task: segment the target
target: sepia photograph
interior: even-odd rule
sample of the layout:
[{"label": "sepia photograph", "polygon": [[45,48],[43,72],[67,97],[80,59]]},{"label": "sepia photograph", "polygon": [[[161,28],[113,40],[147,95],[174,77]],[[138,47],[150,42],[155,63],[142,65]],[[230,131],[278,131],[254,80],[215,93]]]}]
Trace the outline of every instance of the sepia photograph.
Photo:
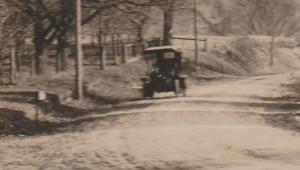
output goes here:
[{"label": "sepia photograph", "polygon": [[300,170],[300,0],[0,0],[0,170]]}]

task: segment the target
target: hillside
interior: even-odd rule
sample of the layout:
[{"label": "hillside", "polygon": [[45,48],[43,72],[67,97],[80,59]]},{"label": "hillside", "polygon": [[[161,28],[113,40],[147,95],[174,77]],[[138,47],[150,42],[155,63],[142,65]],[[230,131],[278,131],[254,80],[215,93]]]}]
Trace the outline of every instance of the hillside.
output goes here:
[{"label": "hillside", "polygon": [[[276,38],[276,43],[274,53],[274,65],[270,68],[270,37],[258,36],[246,37],[230,36],[232,37],[212,36],[205,36],[208,40],[208,52],[201,52],[199,57],[200,67],[213,71],[225,74],[234,75],[254,75],[284,72],[299,69],[300,67],[300,52],[297,41],[292,38],[288,38],[280,37]],[[176,40],[172,43],[176,45],[181,46],[185,49],[184,55],[191,60],[194,58],[194,41],[182,41]],[[204,45],[200,43],[198,48],[202,49]]]}]

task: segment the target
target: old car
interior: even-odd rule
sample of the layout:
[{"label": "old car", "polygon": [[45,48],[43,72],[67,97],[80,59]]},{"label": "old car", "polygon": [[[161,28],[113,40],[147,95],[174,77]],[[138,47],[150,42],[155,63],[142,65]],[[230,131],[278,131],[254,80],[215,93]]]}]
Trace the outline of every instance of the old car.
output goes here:
[{"label": "old car", "polygon": [[180,95],[185,96],[187,87],[186,86],[186,76],[182,72],[182,53],[180,48],[175,46],[162,46],[158,47],[152,47],[145,49],[144,54],[144,58],[147,63],[148,68],[148,72],[146,76],[141,79],[143,84],[143,98],[153,98],[155,92],[174,92],[176,96]]}]

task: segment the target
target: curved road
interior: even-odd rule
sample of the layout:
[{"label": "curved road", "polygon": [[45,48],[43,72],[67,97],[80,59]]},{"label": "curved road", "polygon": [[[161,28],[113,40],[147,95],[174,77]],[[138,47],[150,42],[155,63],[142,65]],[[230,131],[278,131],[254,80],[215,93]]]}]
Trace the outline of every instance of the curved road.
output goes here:
[{"label": "curved road", "polygon": [[[97,121],[87,122],[81,126],[80,131],[70,132],[48,136],[43,136],[28,138],[9,138],[0,140],[0,170],[13,170],[17,169],[28,170],[166,170],[215,170],[219,169],[230,170],[300,170],[300,136],[298,132],[274,127],[267,123],[264,115],[281,114],[286,114],[299,111],[298,103],[292,101],[282,100],[288,97],[295,97],[295,93],[289,87],[297,81],[297,74],[280,74],[275,75],[247,78],[241,80],[221,82],[208,85],[191,87],[187,98],[171,98],[171,94],[163,94],[157,95],[155,100],[149,100],[125,103],[119,106],[135,106],[130,109],[125,109],[108,113],[109,116]],[[100,116],[95,113],[94,117]],[[136,107],[140,105],[145,107]]]}]

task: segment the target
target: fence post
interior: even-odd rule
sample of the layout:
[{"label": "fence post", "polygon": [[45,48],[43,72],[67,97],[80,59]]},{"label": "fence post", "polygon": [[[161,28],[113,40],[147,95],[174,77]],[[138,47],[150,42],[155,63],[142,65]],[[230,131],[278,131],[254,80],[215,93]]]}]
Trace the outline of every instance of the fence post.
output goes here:
[{"label": "fence post", "polygon": [[205,38],[204,43],[204,52],[207,52],[208,50],[208,40],[209,39]]},{"label": "fence post", "polygon": [[100,56],[101,63],[99,64],[101,64],[100,67],[101,70],[105,70],[106,68],[106,54],[107,56],[105,46],[102,46],[102,48]]},{"label": "fence post", "polygon": [[36,68],[35,70],[36,63],[35,65],[36,60],[35,62],[35,58],[34,54],[32,55],[31,56],[31,76],[34,77],[35,77],[35,72]]},{"label": "fence post", "polygon": [[116,42],[117,46],[117,56],[119,59],[122,55],[122,47],[123,43],[121,39],[121,35],[119,34],[117,34],[117,38]]},{"label": "fence post", "polygon": [[16,72],[19,74],[21,70],[22,60],[23,52],[22,45],[17,45],[16,48]]},{"label": "fence post", "polygon": [[126,44],[122,44],[122,62],[123,64],[127,63],[127,54],[128,56],[127,49],[127,45]]},{"label": "fence post", "polygon": [[127,60],[131,58],[133,55],[132,44],[127,44],[126,47],[126,51],[127,55],[126,53],[127,56]]},{"label": "fence post", "polygon": [[111,40],[112,42],[112,52],[114,64],[117,65],[118,64],[117,59],[117,50],[116,45],[115,34],[112,34]]},{"label": "fence post", "polygon": [[131,45],[132,49],[132,57],[135,57],[133,58],[137,57],[137,48],[135,47],[137,47],[135,43]]},{"label": "fence post", "polygon": [[16,51],[14,46],[11,46],[10,53],[10,57],[11,55],[10,60],[10,83],[13,84],[16,77],[16,57],[15,59],[16,55]]},{"label": "fence post", "polygon": [[98,58],[99,56],[98,60],[99,58],[99,67],[101,71],[103,69],[102,66],[103,51],[103,49],[104,49],[102,44],[99,44],[98,49],[99,49],[99,53]]},{"label": "fence post", "polygon": [[145,44],[143,43],[141,43],[139,44],[138,57],[142,57],[143,55],[144,50],[145,48]]}]

